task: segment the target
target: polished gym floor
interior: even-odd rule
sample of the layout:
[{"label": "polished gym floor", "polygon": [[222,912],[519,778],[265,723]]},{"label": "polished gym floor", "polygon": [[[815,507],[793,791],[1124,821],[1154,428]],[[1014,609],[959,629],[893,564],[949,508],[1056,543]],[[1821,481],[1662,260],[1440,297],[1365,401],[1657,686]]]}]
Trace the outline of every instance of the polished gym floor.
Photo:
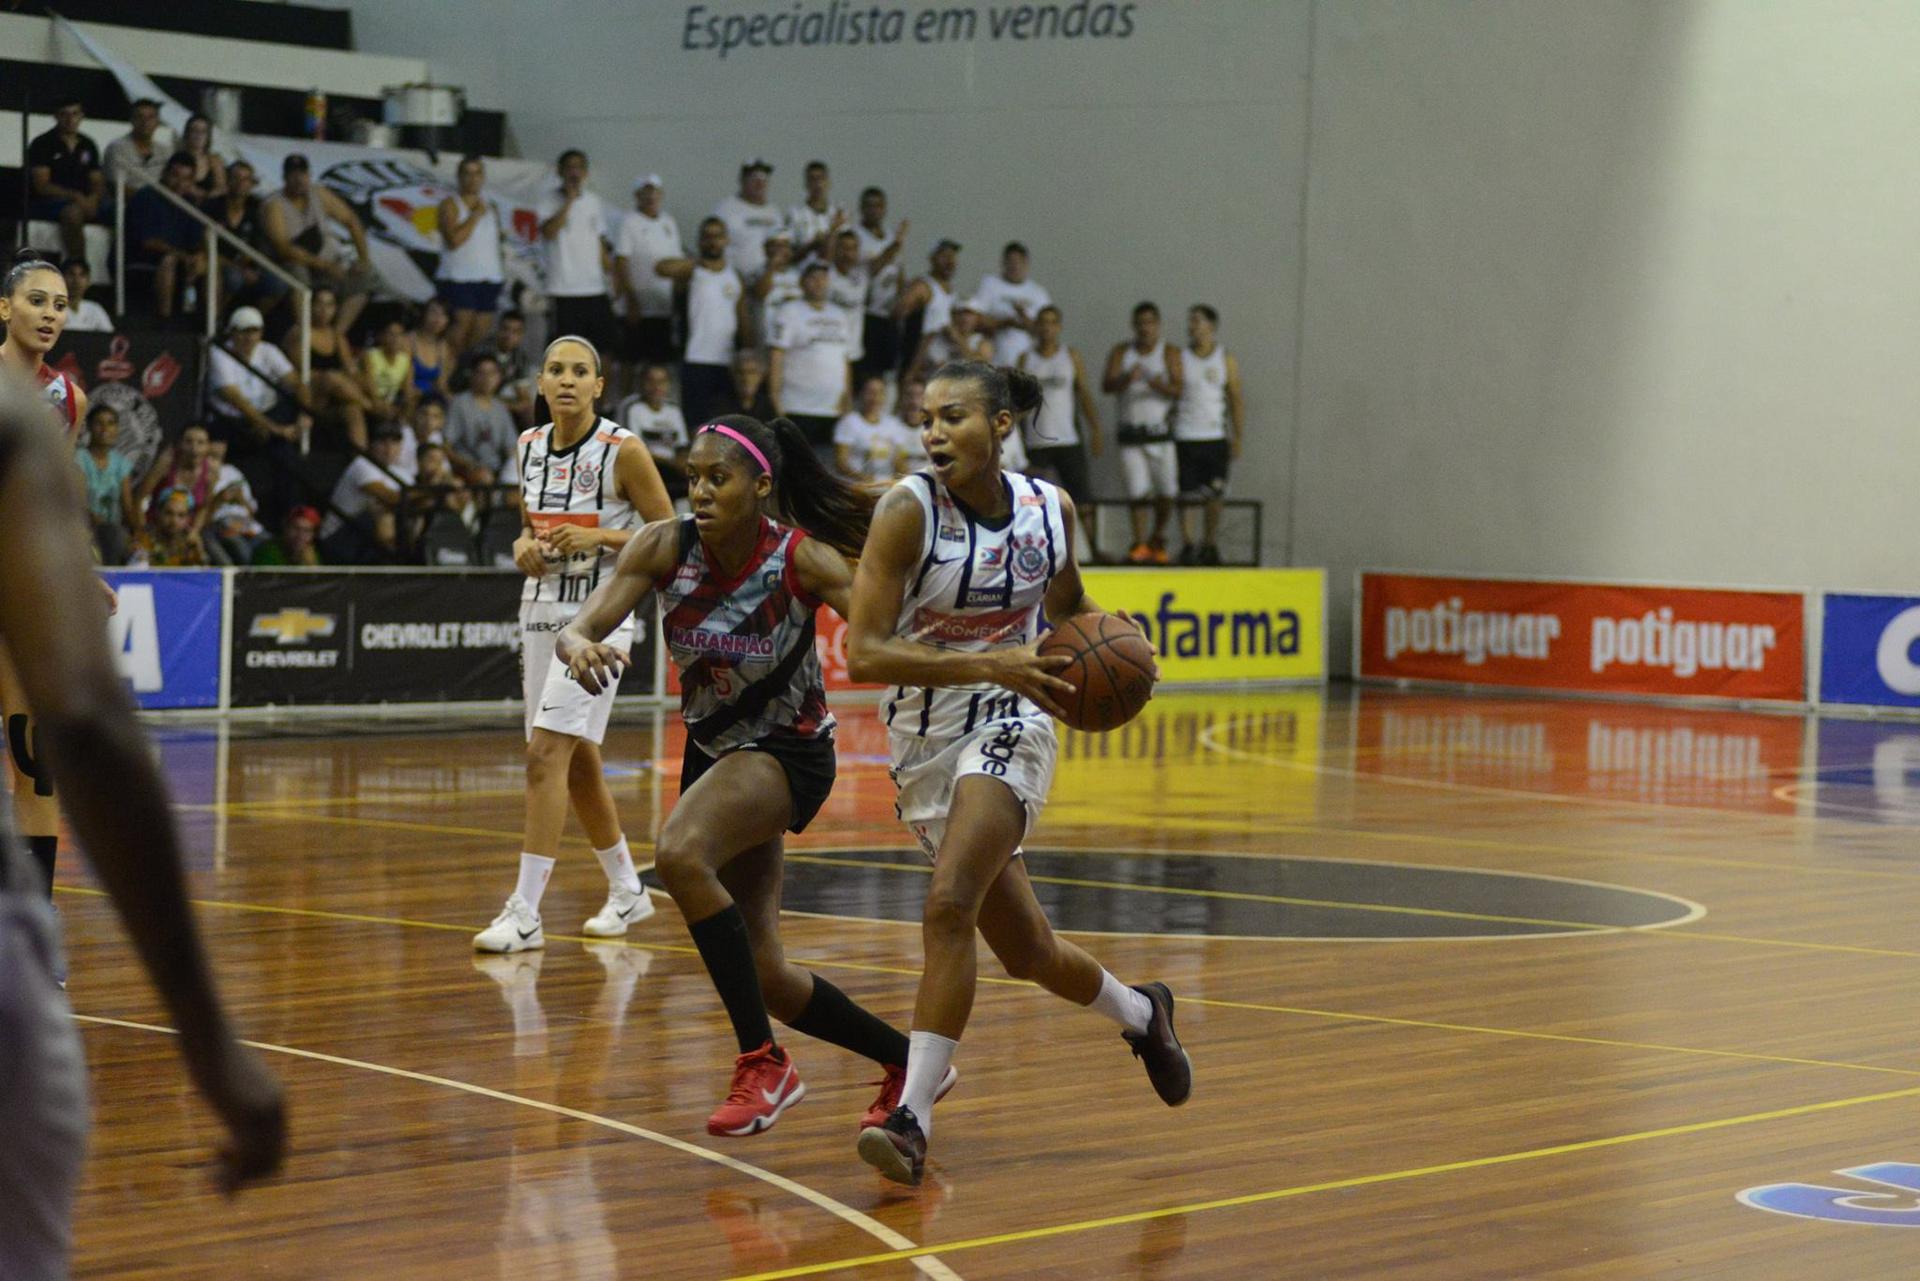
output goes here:
[{"label": "polished gym floor", "polygon": [[[60,893],[95,1096],[94,1144],[77,1213],[76,1277],[135,1278],[865,1278],[1885,1278],[1919,1273],[1920,1130],[1920,723],[1336,688],[1160,696],[1133,726],[1106,736],[1067,735],[1052,798],[1028,850],[1049,913],[1126,981],[1167,980],[1197,1073],[1190,1104],[1164,1109],[1109,1023],[1005,977],[987,952],[957,1091],[939,1108],[928,1183],[914,1191],[886,1183],[857,1161],[852,1145],[877,1072],[828,1045],[787,1038],[810,1092],[768,1135],[723,1142],[702,1127],[726,1087],[732,1037],[671,901],[618,945],[576,936],[605,887],[586,843],[572,832],[545,902],[545,953],[480,959],[467,943],[513,886],[521,805],[518,713],[453,721],[315,719],[155,730],[188,838],[200,915],[239,1021],[289,1086],[295,1149],[282,1179],[227,1203],[205,1188],[210,1122],[185,1086],[161,1012],[78,859],[63,861]],[[814,828],[788,846],[788,952],[903,1026],[913,1000],[926,869],[893,819],[882,732],[858,704],[841,708],[841,783]],[[637,857],[672,803],[682,740],[676,718],[638,707],[617,715],[606,756]]]}]

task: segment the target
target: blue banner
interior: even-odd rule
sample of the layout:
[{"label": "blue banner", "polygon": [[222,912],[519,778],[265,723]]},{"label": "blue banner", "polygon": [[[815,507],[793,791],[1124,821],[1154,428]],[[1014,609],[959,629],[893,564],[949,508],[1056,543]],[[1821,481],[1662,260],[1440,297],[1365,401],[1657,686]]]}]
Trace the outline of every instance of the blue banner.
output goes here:
[{"label": "blue banner", "polygon": [[216,707],[220,697],[222,571],[215,570],[106,570],[102,575],[118,594],[118,608],[109,625],[109,638],[121,675],[128,680],[141,708]]},{"label": "blue banner", "polygon": [[1823,645],[1819,701],[1823,703],[1920,708],[1920,598],[1902,596],[1828,593],[1824,597]]}]

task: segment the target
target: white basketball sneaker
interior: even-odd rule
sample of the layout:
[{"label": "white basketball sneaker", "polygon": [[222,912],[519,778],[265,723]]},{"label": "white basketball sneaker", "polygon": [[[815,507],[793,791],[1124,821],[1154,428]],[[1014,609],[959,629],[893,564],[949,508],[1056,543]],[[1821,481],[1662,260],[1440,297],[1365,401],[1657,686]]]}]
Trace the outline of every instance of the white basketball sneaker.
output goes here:
[{"label": "white basketball sneaker", "polygon": [[541,918],[516,891],[506,901],[502,911],[487,928],[473,937],[473,948],[479,952],[508,953],[544,948]]},{"label": "white basketball sneaker", "polygon": [[616,884],[610,886],[609,894],[603,907],[583,923],[582,932],[589,937],[610,938],[625,936],[630,925],[649,919],[656,910],[644,886],[637,891],[628,890],[624,885]]}]

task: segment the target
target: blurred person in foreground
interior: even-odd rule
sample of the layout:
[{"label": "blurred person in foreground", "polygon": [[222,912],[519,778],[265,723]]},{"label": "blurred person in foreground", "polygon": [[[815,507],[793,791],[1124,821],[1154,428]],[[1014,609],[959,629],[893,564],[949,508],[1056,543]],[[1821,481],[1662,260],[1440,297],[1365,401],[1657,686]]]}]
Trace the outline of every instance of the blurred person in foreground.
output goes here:
[{"label": "blurred person in foreground", "polygon": [[[0,631],[36,719],[37,741],[60,785],[65,810],[178,1032],[178,1045],[193,1081],[228,1130],[213,1177],[225,1192],[274,1173],[284,1160],[286,1109],[279,1084],[236,1036],[220,1003],[189,907],[169,798],[108,647],[101,588],[91,572],[84,517],[58,435],[46,427],[46,410],[15,383],[0,385],[0,523],[10,554],[0,560]],[[0,1133],[0,1277],[49,1281],[66,1276],[72,1203],[83,1157],[87,1116],[84,1055],[69,1007],[55,978],[59,950],[54,917],[12,835],[10,816],[0,801],[0,1070]]]}]

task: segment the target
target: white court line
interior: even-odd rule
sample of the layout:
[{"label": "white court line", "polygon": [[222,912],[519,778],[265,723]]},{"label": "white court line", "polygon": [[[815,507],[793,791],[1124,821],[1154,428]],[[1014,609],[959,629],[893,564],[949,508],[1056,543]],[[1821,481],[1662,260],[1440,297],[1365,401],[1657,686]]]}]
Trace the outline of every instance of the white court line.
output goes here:
[{"label": "white court line", "polygon": [[[551,1113],[637,1137],[755,1178],[829,1213],[897,1251],[921,1248],[916,1243],[862,1212],[791,1179],[681,1139],[595,1114],[440,1076],[293,1047],[253,1041],[240,1042],[252,1048],[422,1082]],[[172,1028],[96,1016],[73,1014],[77,1022],[169,1035],[179,1035]],[[963,1281],[956,1273],[935,1257],[925,1256],[911,1260],[919,1271],[935,1281]]]}]

